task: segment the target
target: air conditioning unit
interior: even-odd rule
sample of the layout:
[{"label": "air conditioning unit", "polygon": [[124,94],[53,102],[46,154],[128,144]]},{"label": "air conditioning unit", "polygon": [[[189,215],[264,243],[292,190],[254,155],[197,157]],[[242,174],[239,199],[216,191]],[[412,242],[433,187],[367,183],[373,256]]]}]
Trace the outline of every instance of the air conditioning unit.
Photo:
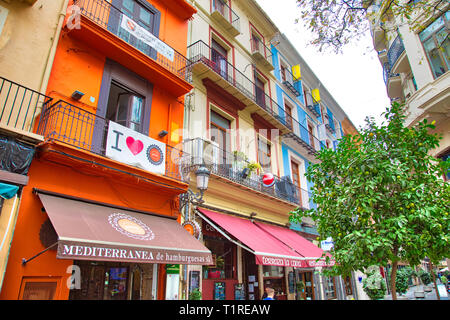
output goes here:
[{"label": "air conditioning unit", "polygon": [[193,160],[193,165],[213,165],[218,163],[219,147],[217,143],[209,140],[199,139],[201,138],[196,138],[191,141],[192,145],[191,148],[191,152]]}]

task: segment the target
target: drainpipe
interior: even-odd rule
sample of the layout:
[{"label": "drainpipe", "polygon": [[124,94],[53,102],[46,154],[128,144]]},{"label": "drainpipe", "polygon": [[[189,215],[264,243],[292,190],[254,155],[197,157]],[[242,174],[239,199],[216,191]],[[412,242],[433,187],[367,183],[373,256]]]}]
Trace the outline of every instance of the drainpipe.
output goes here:
[{"label": "drainpipe", "polygon": [[48,83],[53,64],[57,46],[60,36],[63,25],[67,12],[67,8],[70,0],[64,0],[61,7],[58,20],[53,38],[51,47],[48,54],[47,61],[44,72],[42,76],[41,85],[39,91],[44,94],[46,93]]}]

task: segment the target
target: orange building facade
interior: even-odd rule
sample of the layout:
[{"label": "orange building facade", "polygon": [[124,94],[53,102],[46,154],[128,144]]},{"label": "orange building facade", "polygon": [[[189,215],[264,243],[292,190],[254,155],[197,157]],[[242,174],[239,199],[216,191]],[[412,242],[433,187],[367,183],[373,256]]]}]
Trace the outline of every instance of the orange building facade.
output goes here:
[{"label": "orange building facade", "polygon": [[183,96],[192,90],[190,69],[186,57],[188,21],[196,10],[184,0],[76,0],[69,3],[67,16],[58,44],[46,94],[49,102],[45,104],[36,122],[34,132],[43,137],[29,170],[29,180],[23,191],[0,299],[178,299],[177,278],[170,273],[170,266],[188,264],[206,265],[211,263],[211,252],[179,225],[179,195],[187,192],[189,173],[184,171],[183,163],[190,156],[175,147],[181,142],[184,110]]}]

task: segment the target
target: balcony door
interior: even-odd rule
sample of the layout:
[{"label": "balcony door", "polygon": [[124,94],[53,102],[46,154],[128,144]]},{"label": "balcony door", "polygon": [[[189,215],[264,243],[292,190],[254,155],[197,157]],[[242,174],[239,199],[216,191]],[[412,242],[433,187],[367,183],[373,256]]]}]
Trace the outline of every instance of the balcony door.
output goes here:
[{"label": "balcony door", "polygon": [[301,194],[300,175],[299,164],[293,161],[291,161],[292,179],[293,183],[297,190],[298,194],[299,203],[302,204]]},{"label": "balcony door", "polygon": [[256,100],[257,104],[265,109],[266,107],[265,98],[265,94],[264,89],[265,83],[258,77],[256,73],[255,74],[255,92]]},{"label": "balcony door", "polygon": [[92,152],[103,154],[105,146],[109,120],[145,135],[149,136],[149,130],[153,85],[124,67],[112,61],[108,60],[106,61],[100,92],[93,137]]},{"label": "balcony door", "polygon": [[225,11],[226,7],[225,0],[213,0],[213,6],[215,10],[216,11],[217,11],[223,16],[228,19],[229,18],[225,15],[226,9]]},{"label": "balcony door", "polygon": [[286,102],[285,104],[286,122],[286,126],[292,130],[293,126],[292,109]]},{"label": "balcony door", "polygon": [[222,116],[215,111],[211,110],[210,120],[211,136],[212,141],[218,144],[219,152],[218,151],[219,166],[219,170],[226,170],[232,164],[232,160],[230,156],[231,152],[231,141],[230,137],[231,121]]},{"label": "balcony door", "polygon": [[135,0],[112,0],[112,6],[116,8],[111,8],[108,24],[108,29],[125,41],[131,45],[156,60],[156,51],[148,45],[135,37],[130,33],[121,27],[122,19],[122,15],[126,15],[141,27],[157,37],[159,36],[160,12],[152,6],[147,1]]},{"label": "balcony door", "polygon": [[309,136],[310,144],[314,149],[315,147],[314,140],[313,127],[308,121],[308,132]]}]

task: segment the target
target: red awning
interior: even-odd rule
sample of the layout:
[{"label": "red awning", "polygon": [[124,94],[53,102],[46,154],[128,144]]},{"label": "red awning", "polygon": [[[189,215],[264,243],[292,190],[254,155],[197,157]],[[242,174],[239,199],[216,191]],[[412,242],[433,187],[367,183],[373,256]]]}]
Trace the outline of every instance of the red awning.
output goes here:
[{"label": "red awning", "polygon": [[290,248],[294,250],[303,257],[304,261],[303,262],[302,267],[319,267],[330,266],[334,265],[334,260],[330,258],[329,262],[327,265],[325,258],[317,260],[323,256],[324,251],[309,241],[292,230],[278,226],[272,225],[267,224],[259,222],[255,222],[256,225],[270,234],[276,238],[284,244]]},{"label": "red awning", "polygon": [[46,194],[38,193],[40,199],[58,236],[58,245],[57,258],[64,259],[147,263],[176,264],[208,265],[212,263],[212,254],[202,243],[187,232],[176,220],[154,215],[147,214],[71,199]]},{"label": "red awning", "polygon": [[[202,208],[198,208],[199,215],[207,222],[217,229],[217,226],[221,228],[235,238],[242,242],[244,248],[252,252],[256,257],[256,263],[263,265],[288,266],[295,267],[301,267],[304,263],[303,257],[293,250],[276,239],[270,234],[258,226],[250,220],[211,211]],[[223,231],[218,229],[219,233]]]}]

